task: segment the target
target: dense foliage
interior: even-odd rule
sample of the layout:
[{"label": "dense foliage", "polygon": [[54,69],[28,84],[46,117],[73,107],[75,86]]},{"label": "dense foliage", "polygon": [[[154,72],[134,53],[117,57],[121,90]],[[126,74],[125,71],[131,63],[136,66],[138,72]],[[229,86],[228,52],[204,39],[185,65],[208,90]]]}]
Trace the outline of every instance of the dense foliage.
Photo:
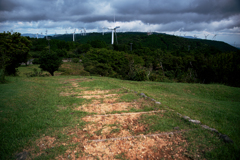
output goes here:
[{"label": "dense foliage", "polygon": [[38,60],[40,65],[40,68],[43,68],[41,69],[47,71],[53,76],[54,76],[54,72],[57,71],[60,66],[63,62],[62,63],[62,58],[58,56],[58,54],[54,52],[50,52],[50,53],[46,51],[44,52],[42,52]]},{"label": "dense foliage", "polygon": [[[118,44],[110,45],[111,34],[105,34],[104,36],[98,33],[95,33],[84,36],[76,35],[76,42],[70,42],[72,36],[68,35],[53,37],[50,43],[51,50],[56,51],[59,57],[72,58],[81,58],[86,72],[97,75],[114,77],[124,79],[140,81],[146,80],[157,81],[195,82],[200,83],[222,83],[235,86],[239,86],[238,82],[239,80],[240,66],[238,62],[240,58],[239,50],[223,42],[213,41],[209,40],[191,39],[163,34],[156,34],[148,36],[142,33],[134,33],[136,34],[124,33],[118,34]],[[32,39],[33,43],[38,45],[33,46],[32,48],[46,49],[48,46],[48,42],[44,39],[39,40],[35,39]],[[41,44],[45,44],[41,47],[35,47]],[[65,40],[67,41],[61,41],[60,39]]]},{"label": "dense foliage", "polygon": [[16,68],[18,68],[22,62],[26,63],[31,56],[29,53],[29,52],[31,45],[31,41],[29,41],[26,37],[22,37],[20,33],[14,33],[12,34],[3,32],[5,33],[0,33],[0,65],[1,75],[7,74],[10,75],[15,75],[17,71]]}]

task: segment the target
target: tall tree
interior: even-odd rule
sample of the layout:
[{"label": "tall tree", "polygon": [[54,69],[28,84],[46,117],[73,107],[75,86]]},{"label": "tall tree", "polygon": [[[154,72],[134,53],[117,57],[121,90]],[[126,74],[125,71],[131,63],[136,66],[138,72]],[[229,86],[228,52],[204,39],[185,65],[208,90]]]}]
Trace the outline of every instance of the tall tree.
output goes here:
[{"label": "tall tree", "polygon": [[3,32],[5,33],[0,33],[0,65],[1,63],[0,69],[4,71],[4,73],[8,74],[9,75],[15,75],[17,70],[15,69],[18,68],[21,64],[22,62],[26,62],[28,57],[30,57],[29,52],[31,45],[31,41],[29,41],[26,37],[22,37],[21,34],[16,32],[12,34],[9,32]]}]

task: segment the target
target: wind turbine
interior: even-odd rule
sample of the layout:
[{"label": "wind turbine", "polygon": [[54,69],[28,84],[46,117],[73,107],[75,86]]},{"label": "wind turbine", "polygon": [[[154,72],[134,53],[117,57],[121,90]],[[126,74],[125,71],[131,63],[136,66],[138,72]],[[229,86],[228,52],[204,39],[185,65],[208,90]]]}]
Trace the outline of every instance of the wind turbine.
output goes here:
[{"label": "wind turbine", "polygon": [[46,41],[47,39],[47,34],[48,30],[45,31],[46,35]]},{"label": "wind turbine", "polygon": [[[111,44],[114,44],[114,32],[116,36],[116,42],[117,40],[116,28],[117,29],[121,27],[119,26],[115,26],[115,14],[114,17],[114,27],[108,27],[109,30],[112,30],[112,39]],[[117,43],[118,43],[118,42],[117,41]]]},{"label": "wind turbine", "polygon": [[109,28],[102,27],[102,35],[104,35],[104,29],[108,29]]},{"label": "wind turbine", "polygon": [[11,28],[11,36],[13,34],[13,30]]},{"label": "wind turbine", "polygon": [[215,34],[212,39],[216,39],[217,34]]},{"label": "wind turbine", "polygon": [[197,39],[197,37],[198,36],[194,35],[194,38]]},{"label": "wind turbine", "polygon": [[206,38],[210,35],[208,34],[206,35],[205,33],[205,39],[208,39]]},{"label": "wind turbine", "polygon": [[74,40],[75,36],[76,28],[73,33],[73,41],[75,41],[75,38]]}]

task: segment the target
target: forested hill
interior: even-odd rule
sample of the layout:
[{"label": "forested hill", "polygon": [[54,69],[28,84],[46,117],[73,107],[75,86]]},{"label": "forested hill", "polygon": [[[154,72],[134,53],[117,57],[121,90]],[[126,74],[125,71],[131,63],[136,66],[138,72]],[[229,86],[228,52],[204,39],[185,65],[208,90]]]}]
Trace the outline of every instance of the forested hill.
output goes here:
[{"label": "forested hill", "polygon": [[34,58],[40,57],[41,53],[50,50],[57,53],[59,57],[70,58],[76,58],[78,63],[80,57],[85,71],[90,73],[88,74],[113,77],[123,79],[142,81],[146,80],[157,81],[193,82],[200,83],[222,83],[240,87],[239,81],[240,65],[240,50],[223,42],[209,40],[191,39],[163,34],[159,34],[147,35],[143,33],[117,33],[117,38],[118,44],[111,45],[111,33],[106,33],[103,35],[100,33],[94,33],[83,36],[76,34],[74,43],[72,40],[73,36],[69,34],[60,36],[49,37],[51,40],[32,38],[31,56]]},{"label": "forested hill", "polygon": [[[119,45],[128,45],[128,47],[130,43],[133,43],[133,49],[136,49],[140,47],[147,47],[152,50],[159,48],[166,51],[188,51],[192,49],[193,50],[197,49],[199,51],[205,51],[210,49],[213,50],[217,50],[221,52],[239,51],[237,50],[240,50],[224,42],[212,40],[192,39],[191,39],[175,36],[164,34],[154,34],[149,36],[145,33],[135,32],[127,32],[125,33],[117,33],[117,40]],[[103,35],[100,33],[90,33],[85,36],[78,34],[75,35],[76,42],[78,42],[82,44],[92,41],[96,40],[100,40],[106,42],[106,44],[110,44],[111,42],[111,33],[108,32]],[[72,41],[73,37],[71,33],[67,35],[63,35],[54,37],[51,39],[55,39],[67,41]]]}]

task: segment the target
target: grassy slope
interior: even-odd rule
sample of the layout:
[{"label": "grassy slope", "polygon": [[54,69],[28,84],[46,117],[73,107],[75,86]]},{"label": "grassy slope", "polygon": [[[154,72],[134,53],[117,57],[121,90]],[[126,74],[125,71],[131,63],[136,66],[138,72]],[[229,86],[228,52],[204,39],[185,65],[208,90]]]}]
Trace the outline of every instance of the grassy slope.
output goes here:
[{"label": "grassy slope", "polygon": [[[66,106],[71,106],[76,103],[79,104],[83,103],[82,99],[76,99],[69,97],[60,97],[61,87],[62,86],[60,82],[64,79],[78,78],[80,76],[57,76],[55,77],[35,77],[31,78],[21,77],[8,77],[9,83],[0,85],[0,139],[1,159],[8,159],[14,153],[20,152],[43,134],[52,133],[56,130],[60,130],[65,127],[72,126],[77,124],[84,125],[79,119],[86,114],[86,113],[77,111],[76,114],[69,114],[72,112],[71,108],[60,112],[56,111],[59,105]],[[142,92],[155,99],[161,102],[163,106],[167,106],[184,115],[188,115],[193,119],[198,119],[204,124],[217,129],[222,133],[227,134],[235,143],[238,147],[240,144],[240,107],[240,89],[223,85],[211,84],[209,85],[199,84],[167,83],[123,81],[116,79],[101,77],[92,77],[96,80],[92,85],[100,89],[120,87],[123,86],[138,92]],[[28,72],[27,67],[20,67],[20,72]],[[56,152],[60,152],[56,148]],[[79,120],[76,121],[77,116]],[[35,66],[29,66],[30,68]]]}]

